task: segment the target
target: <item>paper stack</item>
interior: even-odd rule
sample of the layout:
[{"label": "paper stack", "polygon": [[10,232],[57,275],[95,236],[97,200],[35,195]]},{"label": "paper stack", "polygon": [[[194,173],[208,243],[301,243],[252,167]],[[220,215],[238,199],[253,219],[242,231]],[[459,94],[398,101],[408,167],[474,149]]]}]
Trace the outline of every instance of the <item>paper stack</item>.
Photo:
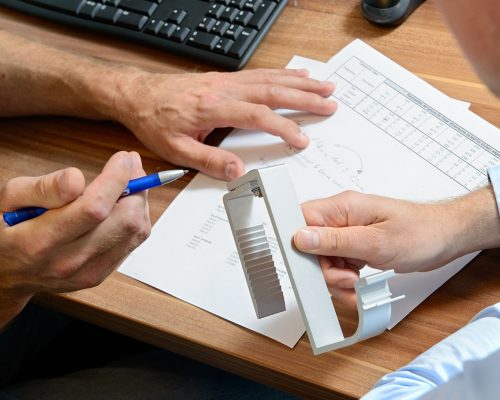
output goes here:
[{"label": "paper stack", "polygon": [[[451,99],[361,41],[355,40],[326,63],[295,56],[289,64],[289,68],[308,68],[312,77],[334,82],[337,88],[333,96],[340,106],[332,117],[322,117],[287,111],[281,112],[297,121],[312,141],[306,150],[300,151],[292,149],[278,138],[259,131],[233,131],[220,146],[241,156],[246,163],[247,170],[286,162],[291,173],[300,201],[329,196],[348,189],[419,201],[431,201],[462,195],[487,183],[486,168],[500,163],[500,136],[497,129],[468,110],[466,103]],[[227,188],[223,182],[198,174],[168,208],[154,227],[151,237],[129,257],[119,270],[124,273],[212,313],[293,347],[304,332],[304,326],[275,245],[274,251],[286,302],[287,311],[260,320],[256,318],[222,203]],[[389,282],[394,297],[404,293],[407,298],[394,304],[391,327],[395,325],[428,296],[476,255],[472,253],[434,272],[398,275]],[[366,267],[361,274],[369,274],[371,269]]]}]

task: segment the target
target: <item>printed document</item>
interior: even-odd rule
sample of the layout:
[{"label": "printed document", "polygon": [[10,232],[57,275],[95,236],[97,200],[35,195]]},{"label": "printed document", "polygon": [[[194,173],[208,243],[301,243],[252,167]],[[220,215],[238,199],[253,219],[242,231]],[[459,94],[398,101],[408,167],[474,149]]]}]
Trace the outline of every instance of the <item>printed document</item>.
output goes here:
[{"label": "printed document", "polygon": [[[332,117],[323,117],[289,111],[281,112],[299,123],[312,142],[302,152],[291,148],[279,138],[258,131],[242,130],[233,131],[220,146],[235,153],[245,161],[247,170],[283,163],[287,164],[300,201],[330,196],[346,190],[353,190],[415,201],[436,201],[461,195],[487,184],[486,168],[500,163],[500,135],[496,128],[361,41],[355,40],[326,63],[300,58],[293,59],[293,67],[308,67],[316,78],[334,82],[337,88],[333,96],[338,102],[338,110]],[[286,301],[287,311],[260,320],[256,317],[221,198],[227,191],[225,183],[199,173],[169,207],[155,225],[149,239],[133,252],[120,268],[121,272],[237,324],[268,336],[290,347],[294,346],[305,330],[285,269],[277,251],[276,239],[269,233]],[[434,272],[399,274],[388,282],[394,295],[406,294],[406,299],[393,304],[392,327],[476,255],[472,253]],[[361,271],[363,275],[374,272],[368,266]]]}]

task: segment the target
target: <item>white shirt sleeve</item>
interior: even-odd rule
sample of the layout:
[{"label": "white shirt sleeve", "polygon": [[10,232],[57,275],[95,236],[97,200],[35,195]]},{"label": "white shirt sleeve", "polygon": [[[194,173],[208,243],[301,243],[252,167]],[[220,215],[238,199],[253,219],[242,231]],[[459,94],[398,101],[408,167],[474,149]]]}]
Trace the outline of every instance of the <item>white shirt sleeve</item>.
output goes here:
[{"label": "white shirt sleeve", "polygon": [[[379,380],[370,392],[365,395],[361,400],[385,399],[383,400],[400,399],[410,400],[417,399],[490,399],[489,393],[500,393],[500,374],[498,367],[500,363],[500,303],[487,308],[474,317],[469,324],[432,347],[407,365],[396,371],[388,374]],[[495,380],[492,374],[496,374]]]}]

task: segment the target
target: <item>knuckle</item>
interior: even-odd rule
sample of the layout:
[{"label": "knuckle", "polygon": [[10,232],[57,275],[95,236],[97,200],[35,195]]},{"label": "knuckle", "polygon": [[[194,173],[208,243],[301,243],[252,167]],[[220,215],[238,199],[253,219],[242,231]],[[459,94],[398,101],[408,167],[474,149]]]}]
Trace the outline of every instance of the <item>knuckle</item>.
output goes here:
[{"label": "knuckle", "polygon": [[219,103],[221,97],[216,93],[212,91],[208,90],[202,90],[195,94],[198,112],[205,112],[209,110],[213,109],[214,105]]},{"label": "knuckle", "polygon": [[275,74],[268,70],[263,68],[260,68],[256,71],[263,77],[264,81],[264,82],[269,83],[271,84],[276,82],[276,78],[277,78],[276,74]]},{"label": "knuckle", "polygon": [[347,237],[336,232],[330,229],[327,229],[322,236],[321,241],[321,246],[333,252],[337,251],[340,249],[344,248],[348,245],[347,241],[348,241]]},{"label": "knuckle", "polygon": [[354,201],[358,194],[356,191],[352,190],[347,190],[343,192],[342,191],[341,195],[344,201],[345,201],[348,203]]},{"label": "knuckle", "polygon": [[83,207],[83,212],[86,217],[92,221],[99,223],[104,221],[108,217],[110,210],[103,197],[99,197],[87,200]]},{"label": "knuckle", "polygon": [[123,215],[123,224],[122,231],[125,232],[126,236],[130,237],[133,244],[133,248],[137,247],[137,246],[148,238],[151,232],[151,223],[149,217],[145,217],[144,208],[138,207],[139,208],[129,209],[129,211]]},{"label": "knuckle", "polygon": [[283,87],[280,86],[276,84],[270,84],[267,88],[267,93],[268,97],[272,100],[276,100],[282,97],[283,93]]},{"label": "knuckle", "polygon": [[4,185],[0,190],[0,199],[2,203],[6,203],[11,204],[11,198],[12,200],[15,195],[17,184],[17,179],[15,178],[7,181]]},{"label": "knuckle", "polygon": [[140,233],[140,241],[143,242],[149,238],[151,234],[152,227],[150,222],[148,220],[148,222],[144,224],[143,228]]},{"label": "knuckle", "polygon": [[258,124],[261,121],[271,112],[271,110],[269,106],[263,104],[259,104],[254,107],[253,112],[249,112],[249,122],[254,125]]},{"label": "knuckle", "polygon": [[349,214],[356,209],[356,206],[359,202],[360,198],[360,193],[353,190],[349,190],[342,192],[339,196],[339,202],[337,205],[339,215],[343,215],[347,224],[349,219]]},{"label": "knuckle", "polygon": [[58,260],[54,263],[51,269],[51,276],[56,279],[66,281],[73,277],[85,263],[86,257],[82,255],[78,256],[68,257]]},{"label": "knuckle", "polygon": [[135,235],[139,234],[142,230],[143,218],[136,210],[132,210],[124,215],[124,224],[123,229],[130,235]]},{"label": "knuckle", "polygon": [[218,162],[217,152],[212,151],[203,159],[203,167],[205,171],[213,171],[217,168]]}]

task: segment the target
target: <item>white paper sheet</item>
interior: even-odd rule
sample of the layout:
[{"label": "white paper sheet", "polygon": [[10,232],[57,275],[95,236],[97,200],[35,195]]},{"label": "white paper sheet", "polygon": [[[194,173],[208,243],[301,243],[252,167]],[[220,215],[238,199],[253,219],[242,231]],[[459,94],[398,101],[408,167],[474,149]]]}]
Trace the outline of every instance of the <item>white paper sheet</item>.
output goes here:
[{"label": "white paper sheet", "polygon": [[[500,136],[496,128],[453,102],[449,98],[360,41],[354,41],[329,61],[324,69],[318,64],[298,58],[293,61],[293,67],[308,66],[318,78],[331,80],[338,85],[334,95],[340,106],[333,117],[321,117],[293,112],[283,112],[300,123],[312,141],[309,147],[301,152],[292,149],[278,138],[258,131],[234,131],[220,146],[239,155],[246,163],[247,170],[286,162],[291,173],[300,201],[329,196],[347,189],[419,201],[437,200],[463,194],[486,183],[486,167],[500,163]],[[223,182],[198,174],[169,207],[154,227],[151,237],[127,259],[120,271],[208,311],[293,347],[305,330],[281,261],[275,259],[280,271],[288,311],[260,320],[256,318],[222,203],[222,195],[227,192]],[[464,266],[474,255],[467,256],[436,272],[399,275],[389,283],[394,294],[407,294],[404,302],[395,303],[391,327],[397,323],[438,287]]]}]

